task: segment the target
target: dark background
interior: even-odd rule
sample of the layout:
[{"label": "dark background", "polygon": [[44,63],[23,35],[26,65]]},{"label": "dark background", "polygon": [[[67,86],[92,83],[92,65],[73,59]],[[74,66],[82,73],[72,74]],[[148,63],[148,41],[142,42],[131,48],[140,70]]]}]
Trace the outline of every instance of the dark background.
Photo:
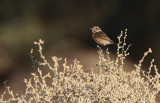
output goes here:
[{"label": "dark background", "polygon": [[[137,64],[142,57],[144,52],[148,50],[148,48],[152,48],[153,53],[146,58],[144,64],[143,62],[144,69],[147,69],[149,65],[152,58],[155,58],[155,63],[159,69],[160,68],[159,63],[160,65],[160,0],[138,0],[134,1],[128,0],[82,0],[66,0],[64,1],[52,0],[0,0],[0,89],[1,92],[4,88],[3,83],[6,79],[13,90],[18,87],[17,93],[24,87],[23,78],[29,77],[31,71],[33,72],[31,59],[29,54],[31,48],[38,49],[34,46],[33,42],[38,40],[40,38],[46,42],[43,47],[43,51],[49,61],[51,61],[50,57],[54,55],[60,57],[67,57],[70,62],[76,57],[85,67],[92,67],[96,68],[95,65],[97,63],[98,59],[96,44],[91,37],[91,32],[89,28],[96,25],[101,27],[104,32],[108,34],[108,36],[116,42],[118,42],[117,37],[120,33],[121,30],[128,29],[127,43],[133,45],[130,49],[130,55],[128,61],[130,61],[129,65],[133,64]],[[112,55],[116,54],[116,46],[110,45],[108,48]]]}]

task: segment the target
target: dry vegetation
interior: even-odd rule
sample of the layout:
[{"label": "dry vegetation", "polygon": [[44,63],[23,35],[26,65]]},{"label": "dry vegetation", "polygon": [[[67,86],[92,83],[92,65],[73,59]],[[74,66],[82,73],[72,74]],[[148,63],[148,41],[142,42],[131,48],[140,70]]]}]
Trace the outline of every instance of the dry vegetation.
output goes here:
[{"label": "dry vegetation", "polygon": [[[54,66],[47,62],[42,52],[42,44],[45,42],[41,41],[33,43],[39,47],[39,53],[41,58],[43,62],[39,62],[34,59],[33,52],[34,54],[33,48],[31,51],[31,56],[33,63],[33,67],[37,69],[38,73],[31,73],[32,78],[28,79],[24,79],[25,85],[26,83],[26,88],[25,93],[21,95],[15,94],[11,91],[9,86],[6,86],[6,90],[0,99],[0,102],[4,102],[8,103],[12,102],[25,103],[80,103],[107,103],[105,102],[112,103],[156,103],[156,99],[160,97],[159,93],[160,91],[160,75],[158,72],[158,70],[154,64],[154,58],[151,62],[148,72],[146,72],[141,69],[142,63],[147,55],[153,51],[150,48],[144,55],[137,65],[135,65],[135,69],[130,72],[124,72],[124,65],[126,57],[129,55],[128,50],[131,45],[127,46],[125,42],[127,35],[127,29],[125,32],[121,32],[120,36],[118,38],[119,42],[117,46],[117,56],[116,60],[111,60],[110,53],[107,48],[104,54],[102,50],[98,45],[99,61],[97,65],[98,70],[97,74],[92,71],[96,68],[83,68],[79,61],[75,59],[72,64],[68,65],[67,63],[67,59],[57,58],[56,56],[52,57],[53,63],[54,61]],[[62,65],[63,71],[59,72],[59,61],[65,61]],[[47,73],[43,71],[45,71],[44,66],[48,66],[49,72]],[[153,76],[150,74],[152,69],[155,71],[155,75]],[[38,63],[38,68],[34,65]],[[50,81],[50,83],[46,82]]]}]

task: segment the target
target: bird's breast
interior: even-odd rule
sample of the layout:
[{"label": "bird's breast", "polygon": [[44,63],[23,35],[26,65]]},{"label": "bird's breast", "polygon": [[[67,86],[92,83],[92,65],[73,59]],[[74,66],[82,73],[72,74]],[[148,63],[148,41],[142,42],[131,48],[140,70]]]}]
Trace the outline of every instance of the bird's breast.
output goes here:
[{"label": "bird's breast", "polygon": [[96,42],[97,43],[104,46],[111,44],[111,43],[108,39],[107,41],[107,37],[106,39],[99,37],[98,37],[93,34],[92,33],[92,37]]}]

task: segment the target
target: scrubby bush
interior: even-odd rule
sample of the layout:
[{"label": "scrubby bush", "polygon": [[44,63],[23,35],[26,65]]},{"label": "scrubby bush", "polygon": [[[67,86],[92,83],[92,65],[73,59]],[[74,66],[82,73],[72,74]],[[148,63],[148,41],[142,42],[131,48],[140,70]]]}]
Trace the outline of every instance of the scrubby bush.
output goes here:
[{"label": "scrubby bush", "polygon": [[[159,93],[160,91],[160,75],[158,72],[158,70],[154,64],[154,58],[151,62],[148,72],[146,72],[141,69],[142,63],[147,55],[153,51],[150,48],[144,55],[137,65],[135,65],[135,69],[130,72],[124,71],[124,65],[126,57],[129,55],[128,50],[130,46],[127,45],[125,41],[127,36],[127,30],[121,32],[120,36],[118,36],[119,43],[117,45],[117,57],[114,61],[110,57],[110,53],[107,48],[104,54],[102,50],[98,45],[99,62],[96,64],[99,72],[93,72],[93,68],[83,68],[79,61],[75,59],[72,64],[68,65],[67,63],[67,59],[58,58],[55,56],[51,57],[54,63],[53,67],[46,59],[42,52],[42,44],[45,42],[41,40],[33,43],[39,47],[39,52],[42,62],[38,62],[38,61],[34,59],[33,50],[32,48],[31,53],[31,58],[33,62],[33,67],[37,69],[38,73],[31,73],[32,78],[28,79],[24,79],[25,85],[26,83],[26,88],[25,93],[21,95],[15,94],[11,91],[9,86],[6,86],[6,90],[0,99],[0,102],[7,102],[30,103],[87,103],[144,103],[156,103],[156,99],[160,97]],[[65,61],[62,65],[64,71],[59,71],[59,61]],[[155,75],[153,76],[150,74],[152,69],[155,71]],[[48,73],[44,72],[47,69],[42,66],[47,66],[49,70]],[[8,99],[4,99],[5,95],[10,97]],[[38,68],[34,65],[38,63]],[[48,83],[46,82],[51,81]]]}]

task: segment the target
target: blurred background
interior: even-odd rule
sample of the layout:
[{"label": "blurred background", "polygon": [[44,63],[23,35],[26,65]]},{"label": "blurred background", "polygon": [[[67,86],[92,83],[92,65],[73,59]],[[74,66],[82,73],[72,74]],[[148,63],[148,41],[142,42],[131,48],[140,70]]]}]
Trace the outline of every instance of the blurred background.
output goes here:
[{"label": "blurred background", "polygon": [[[47,58],[51,63],[51,56],[63,57],[63,58],[67,57],[69,62],[73,61],[76,57],[85,68],[89,67],[96,68],[96,64],[98,61],[98,57],[96,43],[92,40],[91,36],[91,32],[89,28],[96,25],[102,28],[102,29],[113,41],[118,42],[117,37],[120,34],[121,30],[128,29],[127,43],[133,45],[130,49],[130,56],[128,56],[126,69],[132,70],[133,64],[137,64],[142,57],[144,52],[148,50],[148,48],[152,48],[153,53],[148,56],[142,64],[144,69],[147,69],[150,64],[150,61],[154,58],[158,68],[160,68],[160,4],[160,0],[139,0],[135,1],[127,0],[76,0],[78,1],[72,0],[68,1],[68,0],[11,0],[0,0],[0,94],[4,89],[3,82],[7,80],[7,85],[10,85],[12,90],[16,93],[20,93],[25,91],[24,89],[25,85],[23,81],[24,78],[30,78],[30,72],[36,71],[32,68],[32,64],[30,56],[30,48],[37,50],[37,47],[33,43],[34,41],[38,41],[40,38],[46,42],[43,46],[43,51]],[[107,47],[111,53],[111,57],[115,58],[116,54],[116,46],[114,45],[107,46]]]}]

